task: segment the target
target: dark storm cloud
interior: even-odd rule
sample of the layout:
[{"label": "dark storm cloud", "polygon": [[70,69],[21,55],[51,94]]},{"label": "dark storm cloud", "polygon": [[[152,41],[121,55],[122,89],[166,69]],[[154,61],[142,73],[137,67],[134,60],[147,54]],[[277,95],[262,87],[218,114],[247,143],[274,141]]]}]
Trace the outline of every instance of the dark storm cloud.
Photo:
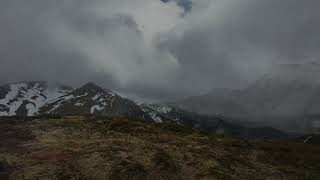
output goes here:
[{"label": "dark storm cloud", "polygon": [[69,82],[79,82],[79,79],[90,79],[87,75],[87,65],[85,59],[79,54],[74,54],[72,50],[64,49],[51,42],[47,36],[46,28],[50,27],[50,19],[51,13],[56,13],[56,2],[32,0],[27,2],[23,2],[15,0],[11,1],[0,2],[5,4],[0,6],[0,25],[1,23],[0,34],[1,39],[0,44],[0,59],[1,63],[0,82],[27,80],[36,80],[40,79],[64,82],[66,80]]},{"label": "dark storm cloud", "polygon": [[[57,2],[46,0],[33,0],[26,2],[15,0],[1,1],[0,12],[0,36],[1,40],[0,45],[0,82],[5,83],[9,81],[34,80],[40,79],[74,84],[79,85],[88,81],[96,81],[112,89],[131,89],[135,86],[146,86],[146,88],[152,88],[158,84],[163,87],[163,83],[168,84],[164,79],[170,74],[175,73],[172,69],[176,67],[173,57],[167,52],[159,51],[147,44],[145,38],[150,38],[155,32],[153,26],[149,26],[156,18],[159,29],[172,24],[169,17],[170,13],[180,18],[180,8],[174,4],[163,5],[158,1],[154,1],[138,0],[134,2],[128,0],[116,1],[103,1],[99,0],[89,1],[77,1],[73,0]],[[153,13],[152,18],[144,17],[144,13]],[[146,6],[146,11],[142,11],[142,5]],[[166,9],[170,12],[160,12]],[[141,23],[137,25],[137,19]]]},{"label": "dark storm cloud", "polygon": [[[179,59],[187,74],[192,74],[190,78],[200,79],[209,83],[219,86],[231,86],[235,83],[240,84],[245,80],[252,80],[261,75],[272,70],[277,63],[297,62],[301,62],[313,60],[318,60],[319,54],[320,36],[317,35],[320,29],[320,24],[318,20],[320,15],[317,7],[320,7],[320,3],[316,1],[312,1],[286,0],[282,1],[270,0],[261,0],[257,1],[249,0],[236,1],[228,0],[224,1],[204,2],[204,6],[208,6],[208,8],[201,8],[194,15],[189,17],[192,25],[187,26],[182,37],[165,42],[171,49]],[[195,0],[194,5],[198,4]]]},{"label": "dark storm cloud", "polygon": [[87,81],[96,81],[108,87],[134,94],[141,97],[159,98],[184,96],[203,93],[213,88],[230,87],[239,87],[258,78],[266,72],[270,72],[278,63],[287,62],[302,62],[319,59],[320,35],[319,10],[320,2],[312,0],[214,0],[175,1],[184,8],[189,8],[188,13],[182,16],[176,3],[163,3],[159,1],[142,0],[102,1],[71,0],[67,1],[32,0],[27,1],[15,0],[5,0],[0,2],[0,82],[41,79],[69,83],[78,85]]}]

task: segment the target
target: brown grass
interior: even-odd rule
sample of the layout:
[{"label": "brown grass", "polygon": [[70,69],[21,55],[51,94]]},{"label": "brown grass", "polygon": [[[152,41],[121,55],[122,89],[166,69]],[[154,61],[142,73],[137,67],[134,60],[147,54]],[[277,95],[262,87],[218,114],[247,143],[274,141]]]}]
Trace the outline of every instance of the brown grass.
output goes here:
[{"label": "brown grass", "polygon": [[0,146],[0,179],[124,179],[160,179],[172,179],[176,180],[183,179],[224,179],[228,180],[267,179],[320,179],[320,147],[315,145],[308,145],[288,142],[272,141],[246,141],[220,136],[211,136],[205,133],[170,124],[154,124],[120,118],[90,117],[67,117],[69,118],[23,121],[10,121],[0,124]]}]

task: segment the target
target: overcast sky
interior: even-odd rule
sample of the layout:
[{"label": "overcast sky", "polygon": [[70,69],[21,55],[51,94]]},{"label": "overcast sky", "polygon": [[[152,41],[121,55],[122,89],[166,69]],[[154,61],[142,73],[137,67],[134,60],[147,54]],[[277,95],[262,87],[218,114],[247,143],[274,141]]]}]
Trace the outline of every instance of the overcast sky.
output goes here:
[{"label": "overcast sky", "polygon": [[0,83],[27,80],[44,80],[61,82],[78,86],[89,81],[94,81],[107,87],[128,94],[145,98],[158,98],[184,96],[200,94],[214,88],[229,87],[238,88],[256,79],[265,73],[273,70],[278,63],[315,61],[319,59],[320,33],[320,1],[314,0],[134,0],[62,0],[58,1],[46,0],[0,0]]}]

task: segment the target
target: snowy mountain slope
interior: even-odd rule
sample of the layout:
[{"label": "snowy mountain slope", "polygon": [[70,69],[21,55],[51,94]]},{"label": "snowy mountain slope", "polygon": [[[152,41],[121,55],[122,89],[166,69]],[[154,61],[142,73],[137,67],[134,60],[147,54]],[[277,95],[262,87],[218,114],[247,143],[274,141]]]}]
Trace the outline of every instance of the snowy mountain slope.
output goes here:
[{"label": "snowy mountain slope", "polygon": [[134,118],[141,118],[151,120],[149,116],[141,110],[139,106],[129,99],[123,98],[109,90],[100,87],[92,83],[89,83],[77,89],[74,89],[66,86],[58,85],[51,87],[49,87],[48,83],[40,81],[36,81],[32,82],[24,82],[8,84],[0,86],[0,116],[29,116],[49,114],[62,115],[77,115],[92,114],[104,116],[126,116]]},{"label": "snowy mountain slope", "polygon": [[168,112],[169,114],[173,109],[174,108],[166,105],[148,104],[141,104],[140,107],[143,111],[149,115],[154,121],[154,122],[159,123],[170,121],[172,121],[171,117],[170,119]]},{"label": "snowy mountain slope", "polygon": [[49,101],[55,98],[66,94],[72,90],[72,88],[64,86],[58,85],[54,87],[50,88],[46,82],[35,81],[33,82],[26,82],[14,83],[0,86],[0,116],[16,116],[14,115],[23,116],[31,116],[38,112],[39,108]]},{"label": "snowy mountain slope", "polygon": [[219,118],[215,116],[210,116],[202,115],[185,110],[175,106],[162,104],[144,104],[140,105],[141,109],[149,115],[154,121],[158,123],[167,122],[174,122],[178,124],[195,128],[200,128],[200,125],[203,121],[211,119],[212,124],[216,124],[219,122]]},{"label": "snowy mountain slope", "polygon": [[139,106],[132,101],[128,99],[122,97],[109,90],[100,87],[92,83],[89,83],[63,96],[57,98],[47,103],[40,109],[39,114],[48,114],[71,115],[77,115],[92,114],[104,116],[125,116],[129,117],[136,118],[150,119],[147,114],[142,111]]},{"label": "snowy mountain slope", "polygon": [[[50,89],[46,82],[23,82],[8,84],[0,87],[0,116],[17,116],[50,115],[83,115],[92,114],[100,116],[119,117],[126,117],[136,119],[143,119],[150,122],[163,123],[171,122],[188,127],[200,129],[215,133],[222,133],[242,137],[261,137],[261,130],[253,130],[229,123],[220,117],[202,115],[184,110],[174,106],[162,104],[143,104],[139,106],[131,100],[124,98],[109,90],[100,87],[92,83],[89,83],[77,89],[73,89],[65,86],[56,86]],[[273,130],[265,129],[262,135],[274,137],[274,134],[280,134]]]},{"label": "snowy mountain slope", "polygon": [[287,134],[279,130],[267,127],[256,127],[252,128],[243,126],[239,124],[234,123],[229,119],[225,117],[219,116],[207,115],[203,115],[185,110],[178,107],[161,104],[143,104],[139,106],[143,109],[142,110],[149,114],[149,115],[154,121],[158,123],[169,122],[173,122],[184,126],[202,130],[212,133],[224,134],[230,136],[244,138],[248,139],[255,138],[268,138],[272,139],[283,138],[287,138]]}]

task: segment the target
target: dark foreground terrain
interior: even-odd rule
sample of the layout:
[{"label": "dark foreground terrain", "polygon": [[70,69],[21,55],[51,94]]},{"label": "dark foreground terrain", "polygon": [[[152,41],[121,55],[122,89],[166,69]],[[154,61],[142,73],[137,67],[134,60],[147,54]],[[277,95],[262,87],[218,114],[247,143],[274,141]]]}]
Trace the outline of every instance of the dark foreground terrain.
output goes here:
[{"label": "dark foreground terrain", "polygon": [[194,179],[258,180],[269,179],[286,179],[290,180],[301,179],[320,179],[320,146],[300,143],[277,141],[245,141],[219,136],[215,136],[170,124],[155,124],[116,118],[65,117],[61,119],[24,120],[1,120],[0,125],[0,179],[87,179],[131,179],[136,180],[153,179],[157,180]]}]

